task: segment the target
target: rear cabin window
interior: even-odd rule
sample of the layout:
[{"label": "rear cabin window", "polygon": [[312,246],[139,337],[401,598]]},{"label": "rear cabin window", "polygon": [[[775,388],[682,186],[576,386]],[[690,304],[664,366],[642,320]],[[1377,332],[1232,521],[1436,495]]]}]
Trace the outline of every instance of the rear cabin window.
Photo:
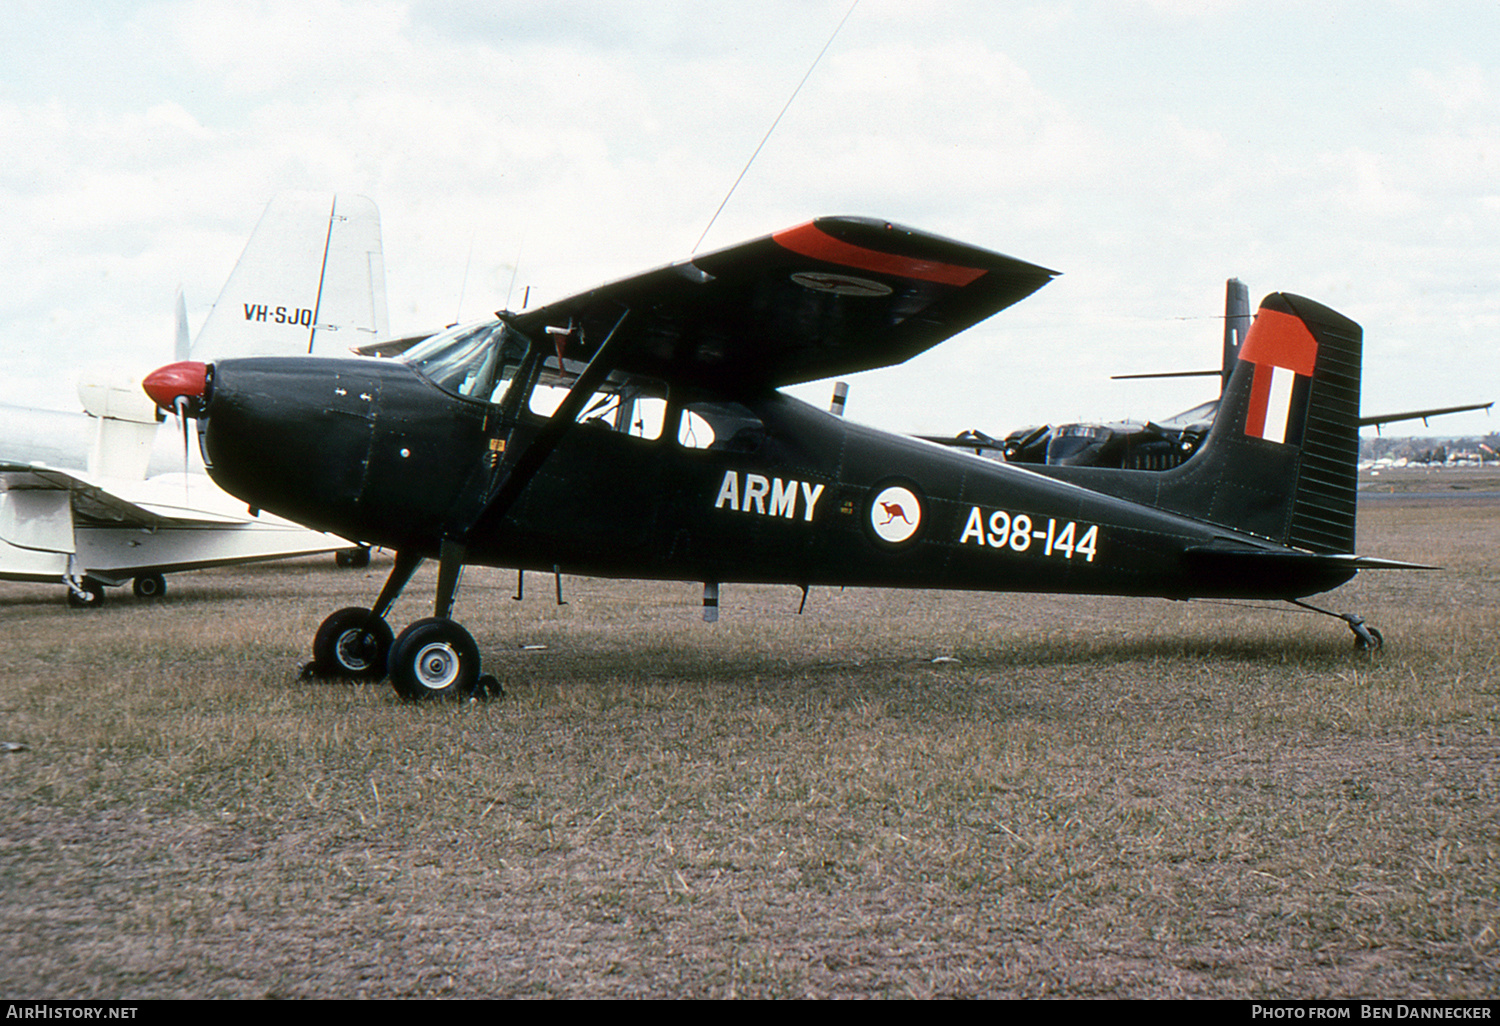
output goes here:
[{"label": "rear cabin window", "polygon": [[684,407],[678,425],[677,441],[684,448],[752,454],[760,451],[766,440],[767,434],[763,421],[749,408],[737,403],[727,402],[694,402]]}]

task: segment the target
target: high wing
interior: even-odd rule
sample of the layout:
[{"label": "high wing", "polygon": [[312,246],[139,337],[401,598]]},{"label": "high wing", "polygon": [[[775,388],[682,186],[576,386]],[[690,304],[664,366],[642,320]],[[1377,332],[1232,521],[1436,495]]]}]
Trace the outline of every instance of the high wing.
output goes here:
[{"label": "high wing", "polygon": [[525,313],[502,315],[508,324],[539,341],[550,327],[567,361],[587,359],[615,329],[611,363],[617,369],[718,391],[755,391],[898,364],[1028,296],[1056,276],[1057,272],[1000,254],[880,220],[834,217],[818,219],[762,238],[611,283]]}]

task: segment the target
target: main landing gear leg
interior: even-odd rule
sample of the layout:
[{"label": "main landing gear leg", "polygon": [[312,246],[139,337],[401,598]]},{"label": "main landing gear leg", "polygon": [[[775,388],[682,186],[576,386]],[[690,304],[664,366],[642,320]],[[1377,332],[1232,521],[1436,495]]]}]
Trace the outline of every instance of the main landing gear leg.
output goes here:
[{"label": "main landing gear leg", "polygon": [[1304,609],[1343,620],[1348,624],[1355,637],[1355,648],[1362,651],[1373,651],[1383,648],[1383,636],[1377,628],[1367,625],[1363,617],[1350,613],[1337,613],[1317,607],[1297,599],[1289,599],[1291,603]]},{"label": "main landing gear leg", "polygon": [[422,556],[407,552],[397,552],[394,566],[372,609],[353,607],[338,610],[323,621],[314,639],[314,658],[302,671],[303,678],[378,680],[386,675],[388,658],[394,634],[383,618],[423,560]]}]

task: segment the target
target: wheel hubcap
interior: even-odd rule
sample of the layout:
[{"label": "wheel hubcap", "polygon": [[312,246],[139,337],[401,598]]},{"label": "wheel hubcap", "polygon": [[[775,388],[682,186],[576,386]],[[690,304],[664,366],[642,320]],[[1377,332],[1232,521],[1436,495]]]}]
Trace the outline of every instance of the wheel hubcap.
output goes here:
[{"label": "wheel hubcap", "polygon": [[337,657],[341,665],[349,671],[364,671],[370,667],[372,660],[372,638],[367,632],[360,630],[349,630],[339,636],[336,646]]},{"label": "wheel hubcap", "polygon": [[422,647],[418,652],[414,661],[417,680],[427,689],[437,691],[443,690],[453,685],[460,673],[460,659],[453,647],[445,642],[433,642]]}]

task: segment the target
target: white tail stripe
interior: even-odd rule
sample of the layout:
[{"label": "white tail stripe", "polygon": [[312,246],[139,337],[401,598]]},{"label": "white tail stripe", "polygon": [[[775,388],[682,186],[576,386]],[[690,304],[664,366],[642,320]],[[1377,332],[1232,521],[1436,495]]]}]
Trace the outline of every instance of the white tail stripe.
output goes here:
[{"label": "white tail stripe", "polygon": [[1278,443],[1285,443],[1291,410],[1292,392],[1296,377],[1295,372],[1284,367],[1272,367],[1271,386],[1269,392],[1263,437],[1267,440]]}]

